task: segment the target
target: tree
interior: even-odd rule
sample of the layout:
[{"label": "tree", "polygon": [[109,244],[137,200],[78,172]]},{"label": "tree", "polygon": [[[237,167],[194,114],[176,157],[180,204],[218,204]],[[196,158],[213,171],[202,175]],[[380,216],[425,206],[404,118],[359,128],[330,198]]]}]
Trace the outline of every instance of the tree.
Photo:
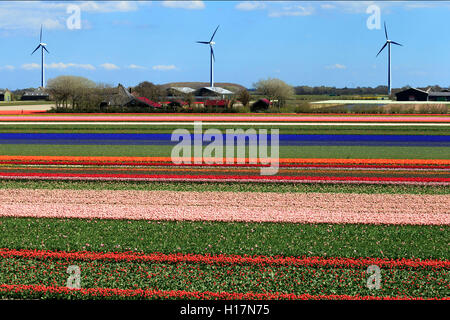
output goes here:
[{"label": "tree", "polygon": [[96,87],[95,83],[87,78],[75,76],[59,76],[49,80],[47,84],[47,88],[48,92],[52,95],[55,100],[57,106],[60,106],[61,102],[63,107],[68,107],[70,101],[71,108],[74,108],[79,105],[86,96],[89,95],[90,91]]},{"label": "tree", "polygon": [[163,96],[165,96],[164,90],[159,86],[147,81],[146,81],[139,83],[135,88],[134,86],[134,90],[140,97],[144,97],[150,100],[155,101],[160,101]]},{"label": "tree", "polygon": [[261,80],[254,84],[257,92],[267,97],[271,100],[277,100],[278,107],[281,107],[285,105],[287,99],[291,98],[294,93],[293,87],[287,84],[283,81],[279,79],[273,78],[269,78],[266,80]]},{"label": "tree", "polygon": [[250,102],[250,98],[251,98],[249,93],[246,89],[242,89],[238,92],[237,96],[237,100],[239,100],[245,107],[248,106],[249,102]]}]

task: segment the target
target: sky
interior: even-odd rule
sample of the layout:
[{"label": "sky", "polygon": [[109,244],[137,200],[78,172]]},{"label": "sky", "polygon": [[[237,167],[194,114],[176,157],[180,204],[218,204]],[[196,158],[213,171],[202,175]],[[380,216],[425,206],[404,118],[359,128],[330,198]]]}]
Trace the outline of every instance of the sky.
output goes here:
[{"label": "sky", "polygon": [[261,79],[278,78],[292,85],[351,87],[387,85],[387,49],[375,57],[385,42],[383,22],[386,22],[390,39],[403,44],[392,48],[392,86],[396,88],[408,85],[415,87],[430,85],[450,86],[450,26],[448,19],[450,12],[450,2],[408,1],[396,2],[348,1],[113,1],[0,1],[0,87],[12,90],[40,86],[40,51],[30,55],[39,43],[40,26],[43,25],[43,39],[50,54],[45,55],[46,80],[62,75],[82,76],[97,82],[115,86],[119,83],[132,87],[145,80],[158,84],[170,82],[209,81],[209,48],[195,41],[208,41],[216,27],[220,25],[215,37],[215,52],[214,77],[216,82],[233,82],[252,88],[254,83]]}]

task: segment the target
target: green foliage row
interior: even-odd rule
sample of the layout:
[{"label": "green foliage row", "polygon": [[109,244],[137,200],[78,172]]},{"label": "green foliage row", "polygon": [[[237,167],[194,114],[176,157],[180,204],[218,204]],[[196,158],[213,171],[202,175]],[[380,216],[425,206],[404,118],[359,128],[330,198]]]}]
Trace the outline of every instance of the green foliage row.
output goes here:
[{"label": "green foliage row", "polygon": [[437,195],[450,194],[450,186],[405,185],[360,184],[306,184],[294,183],[290,184],[270,183],[239,183],[233,182],[225,183],[203,182],[161,182],[127,181],[107,181],[45,180],[6,180],[2,179],[0,182],[0,189],[16,189],[20,188],[31,189],[61,189],[84,190],[161,190],[176,191],[199,192],[210,191],[233,192],[245,192],[310,193],[314,192],[325,193],[347,193],[370,194],[435,194]]},{"label": "green foliage row", "polygon": [[[325,158],[354,159],[450,159],[450,150],[446,147],[429,147],[365,146],[279,146],[279,152],[280,158]],[[172,151],[173,145],[116,145],[112,146],[106,145],[57,145],[15,144],[0,144],[0,154],[5,155],[30,155],[37,156],[41,155],[50,156],[125,156],[148,157],[170,157]],[[246,153],[248,156],[248,149]]]},{"label": "green foliage row", "polygon": [[217,222],[166,221],[130,221],[124,220],[23,218],[3,217],[0,221],[0,247],[12,249],[29,249],[75,251],[120,252],[130,251],[147,253],[158,252],[168,253],[217,254],[304,256],[374,257],[399,259],[403,258],[438,259],[450,259],[448,244],[450,233],[450,226],[373,225],[351,224],[314,224],[268,223]]}]

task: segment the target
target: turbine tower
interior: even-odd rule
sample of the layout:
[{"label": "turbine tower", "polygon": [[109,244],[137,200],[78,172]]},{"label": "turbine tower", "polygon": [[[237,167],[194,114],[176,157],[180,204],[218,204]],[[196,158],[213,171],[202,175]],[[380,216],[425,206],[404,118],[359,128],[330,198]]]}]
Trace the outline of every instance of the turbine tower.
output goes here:
[{"label": "turbine tower", "polygon": [[384,22],[384,27],[386,39],[386,41],[384,45],[378,53],[377,56],[381,53],[386,46],[388,46],[388,94],[390,97],[391,93],[391,44],[402,46],[401,44],[391,40],[389,40],[386,26],[386,22]]},{"label": "turbine tower", "polygon": [[208,44],[210,47],[210,87],[214,87],[214,75],[213,64],[215,60],[214,52],[213,49],[213,45],[216,43],[212,41],[219,27],[219,25],[218,25],[214,32],[209,41],[197,41],[197,43],[206,44]]},{"label": "turbine tower", "polygon": [[47,44],[42,42],[42,26],[41,24],[40,36],[40,40],[39,44],[36,48],[31,54],[32,56],[40,47],[41,49],[41,87],[44,88],[45,88],[45,84],[44,67],[44,50],[47,51],[48,54],[49,52],[46,47]]}]

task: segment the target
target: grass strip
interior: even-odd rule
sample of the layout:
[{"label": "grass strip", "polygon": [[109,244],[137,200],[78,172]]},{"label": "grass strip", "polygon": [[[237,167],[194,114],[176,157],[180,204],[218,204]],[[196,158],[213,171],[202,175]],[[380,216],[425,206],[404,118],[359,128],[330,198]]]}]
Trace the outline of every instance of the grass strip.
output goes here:
[{"label": "grass strip", "polygon": [[[318,126],[307,126],[303,125],[293,126],[262,126],[228,125],[224,124],[219,127],[215,125],[209,125],[206,123],[202,123],[203,132],[210,128],[217,128],[221,130],[232,129],[241,129],[245,130],[250,129],[279,129],[279,134],[375,134],[398,135],[450,135],[448,128],[440,126],[356,126],[328,126],[324,125]],[[124,126],[116,125],[99,125],[95,126],[89,125],[54,125],[36,124],[26,125],[9,124],[0,126],[0,133],[100,133],[171,133],[175,130],[181,128],[186,129],[193,133],[193,125],[174,125],[156,126],[128,125]]]},{"label": "grass strip", "polygon": [[[355,146],[280,146],[279,149],[280,158],[336,158],[349,159],[353,158],[376,159],[382,158],[397,159],[450,159],[450,148],[444,147],[387,147],[383,146],[379,147]],[[0,155],[31,155],[38,156],[42,155],[51,156],[134,156],[170,157],[173,147],[164,145],[154,146],[142,145],[126,146],[116,145],[112,146],[104,145],[44,145],[22,144],[10,144],[6,145],[0,145]],[[248,157],[248,146],[246,153]]]},{"label": "grass strip", "polygon": [[5,217],[0,219],[0,247],[12,249],[29,249],[63,251],[123,252],[130,251],[148,253],[158,252],[169,253],[262,255],[273,256],[337,256],[350,258],[367,257],[396,259],[407,258],[433,259],[448,260],[450,256],[448,241],[450,234],[450,226],[369,225],[347,224],[343,225],[323,224],[259,223],[162,221],[92,220],[74,219],[22,218]]},{"label": "grass strip", "polygon": [[325,193],[334,193],[393,194],[424,194],[437,195],[450,194],[450,186],[408,185],[359,184],[325,184],[319,183],[313,184],[308,184],[294,183],[290,184],[268,183],[235,183],[231,182],[227,183],[201,182],[163,182],[121,181],[92,181],[42,180],[0,180],[0,189],[60,189],[83,190],[146,190],[189,191],[198,192],[207,191],[240,192],[272,192],[283,193],[287,192],[304,193],[320,192]]}]

